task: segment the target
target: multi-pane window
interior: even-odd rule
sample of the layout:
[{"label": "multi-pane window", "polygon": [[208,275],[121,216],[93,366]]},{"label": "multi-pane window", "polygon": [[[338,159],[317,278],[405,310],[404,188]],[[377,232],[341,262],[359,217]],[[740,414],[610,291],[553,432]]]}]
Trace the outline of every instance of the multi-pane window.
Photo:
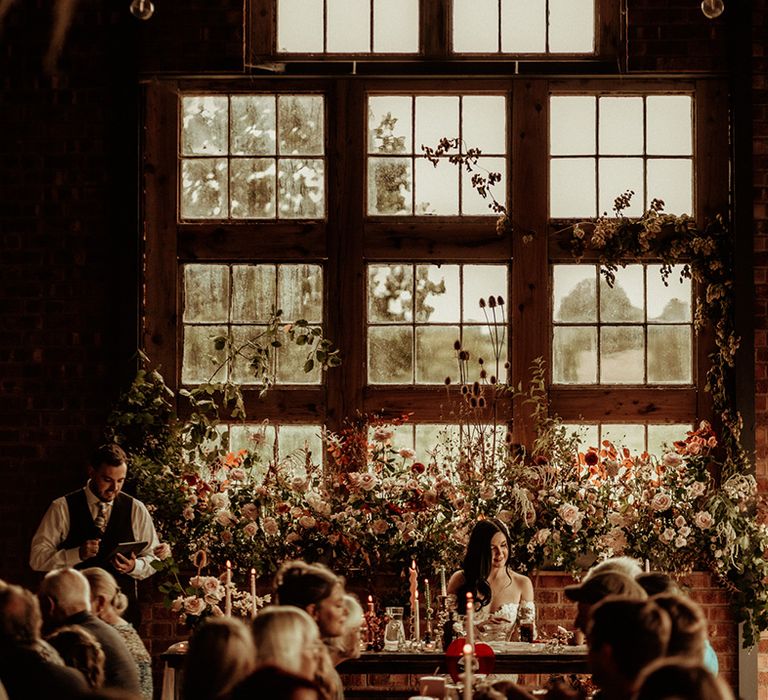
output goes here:
[{"label": "multi-pane window", "polygon": [[[400,216],[453,215],[492,215],[489,198],[483,198],[472,185],[473,174],[501,173],[501,180],[494,188],[496,199],[505,204],[507,160],[506,131],[506,97],[502,95],[371,95],[368,99],[367,168],[368,215]],[[434,165],[423,157],[423,146],[435,148],[442,138],[459,139],[459,148],[450,150]],[[473,173],[448,161],[457,152],[465,154],[469,148],[481,150],[481,156]]]},{"label": "multi-pane window", "polygon": [[[182,383],[188,385],[229,379],[246,385],[259,382],[250,367],[252,341],[263,336],[274,311],[282,308],[281,322],[288,324],[302,318],[319,327],[323,319],[323,279],[321,266],[306,264],[186,264],[183,269],[184,286]],[[322,378],[317,368],[305,374],[306,348],[295,344],[286,339],[279,351],[274,354],[276,382],[291,384],[318,384]],[[224,338],[227,347],[238,351],[233,362],[228,362],[225,349],[216,349],[215,338]]]},{"label": "multi-pane window", "polygon": [[[459,378],[456,341],[469,352],[471,363],[482,357],[489,375],[506,376],[507,328],[505,321],[505,304],[496,304],[499,297],[503,303],[507,296],[507,267],[503,265],[443,265],[389,263],[369,265],[367,271],[367,363],[369,384],[443,384],[448,376],[455,383]],[[493,296],[495,306],[482,308],[479,302]]]},{"label": "multi-pane window", "polygon": [[646,451],[650,454],[659,457],[666,451],[671,449],[674,442],[684,439],[687,432],[692,429],[692,425],[684,423],[670,424],[626,424],[603,423],[599,424],[567,424],[567,428],[579,436],[580,450],[586,450],[591,447],[599,448],[606,439],[618,448],[626,448],[634,455],[639,455]]},{"label": "multi-pane window", "polygon": [[279,53],[398,54],[413,54],[419,51],[419,0],[277,0],[277,49]]},{"label": "multi-pane window", "polygon": [[453,0],[453,53],[548,54],[592,54],[595,50],[595,0]]},{"label": "multi-pane window", "polygon": [[324,98],[319,95],[252,95],[203,95],[182,97],[180,204],[180,219],[322,219],[325,215],[325,135]]},{"label": "multi-pane window", "polygon": [[679,270],[673,269],[666,286],[662,280],[659,265],[630,265],[617,271],[614,287],[609,286],[596,265],[554,265],[553,270],[553,340],[552,379],[557,384],[646,384],[681,385],[693,383],[693,341],[691,289],[690,279],[680,279]]},{"label": "multi-pane window", "polygon": [[630,208],[624,214],[638,217],[654,198],[664,200],[666,212],[680,214],[693,212],[693,99],[687,95],[605,96],[583,95],[553,95],[550,102],[550,217],[555,218],[593,217],[613,210],[614,199],[628,189],[635,192]]}]

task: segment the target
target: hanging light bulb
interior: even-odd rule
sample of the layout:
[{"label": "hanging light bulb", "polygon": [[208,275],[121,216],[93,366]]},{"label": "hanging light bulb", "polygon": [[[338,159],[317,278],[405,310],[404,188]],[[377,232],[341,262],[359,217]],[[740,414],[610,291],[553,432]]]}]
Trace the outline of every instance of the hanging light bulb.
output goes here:
[{"label": "hanging light bulb", "polygon": [[710,19],[714,19],[720,16],[725,9],[723,0],[703,0],[701,4],[701,10],[706,17]]},{"label": "hanging light bulb", "polygon": [[149,0],[132,0],[129,10],[137,18],[141,20],[147,20],[152,17],[154,10],[154,4]]}]

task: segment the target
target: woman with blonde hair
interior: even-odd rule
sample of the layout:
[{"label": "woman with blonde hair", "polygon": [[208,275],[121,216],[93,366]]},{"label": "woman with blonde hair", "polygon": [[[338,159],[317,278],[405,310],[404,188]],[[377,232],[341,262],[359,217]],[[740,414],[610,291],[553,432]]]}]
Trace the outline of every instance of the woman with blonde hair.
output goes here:
[{"label": "woman with blonde hair", "polygon": [[359,657],[361,653],[361,638],[360,634],[364,617],[364,612],[357,598],[350,594],[345,594],[343,599],[347,614],[343,626],[341,635],[325,640],[335,666],[345,660]]},{"label": "woman with blonde hair", "polygon": [[139,675],[141,695],[146,700],[152,700],[153,692],[151,656],[132,624],[124,620],[121,616],[128,606],[128,599],[121,591],[114,577],[106,570],[96,567],[81,570],[88,581],[91,591],[91,601],[93,613],[102,620],[112,626],[122,637],[137,667]]}]

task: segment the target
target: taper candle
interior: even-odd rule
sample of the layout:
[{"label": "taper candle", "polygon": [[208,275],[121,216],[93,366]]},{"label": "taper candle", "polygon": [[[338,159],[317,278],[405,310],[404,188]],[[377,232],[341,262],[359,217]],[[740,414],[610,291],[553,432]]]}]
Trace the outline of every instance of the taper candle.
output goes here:
[{"label": "taper candle", "polygon": [[374,606],[372,594],[368,596],[368,601],[367,605],[369,614],[370,613],[374,613]]},{"label": "taper candle", "polygon": [[252,605],[251,610],[251,614],[252,618],[255,618],[257,614],[256,595],[256,573],[255,568],[251,568],[250,577],[251,601]]},{"label": "taper candle", "polygon": [[231,586],[232,574],[231,563],[228,559],[226,562],[225,589],[225,616],[231,616],[232,608]]},{"label": "taper candle", "polygon": [[419,599],[419,594],[418,589],[415,592],[415,601],[413,609],[413,641],[420,641],[420,622]]},{"label": "taper candle", "polygon": [[472,700],[473,694],[473,647],[469,644],[465,644],[463,648],[464,667],[463,682],[463,700]]},{"label": "taper candle", "polygon": [[447,595],[446,576],[445,568],[444,566],[440,568],[440,580],[441,596],[445,597]]},{"label": "taper candle", "polygon": [[472,592],[467,592],[467,597],[465,621],[466,637],[468,643],[474,652],[475,639],[474,624],[474,606]]}]

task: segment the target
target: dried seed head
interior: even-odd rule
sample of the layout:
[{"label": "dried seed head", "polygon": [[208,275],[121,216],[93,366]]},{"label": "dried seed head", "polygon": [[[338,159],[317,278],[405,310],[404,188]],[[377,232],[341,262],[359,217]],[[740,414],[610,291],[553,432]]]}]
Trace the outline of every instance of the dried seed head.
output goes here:
[{"label": "dried seed head", "polygon": [[451,384],[451,379],[448,375],[446,378],[445,376],[444,383],[447,387],[448,386]]},{"label": "dried seed head", "polygon": [[480,308],[485,308],[486,306],[486,302],[484,298],[480,298],[479,303]]},{"label": "dried seed head", "polygon": [[459,350],[461,349],[461,344],[460,340],[456,340],[454,343],[454,349],[458,351]]},{"label": "dried seed head", "polygon": [[496,301],[498,306],[503,306],[504,304],[504,299],[500,296],[498,296]]},{"label": "dried seed head", "polygon": [[491,296],[490,295],[488,302],[488,306],[491,308],[495,308],[496,306],[496,301],[495,297]]},{"label": "dried seed head", "polygon": [[478,400],[478,406],[481,408],[485,408],[486,404],[486,401],[484,397],[480,396]]}]

